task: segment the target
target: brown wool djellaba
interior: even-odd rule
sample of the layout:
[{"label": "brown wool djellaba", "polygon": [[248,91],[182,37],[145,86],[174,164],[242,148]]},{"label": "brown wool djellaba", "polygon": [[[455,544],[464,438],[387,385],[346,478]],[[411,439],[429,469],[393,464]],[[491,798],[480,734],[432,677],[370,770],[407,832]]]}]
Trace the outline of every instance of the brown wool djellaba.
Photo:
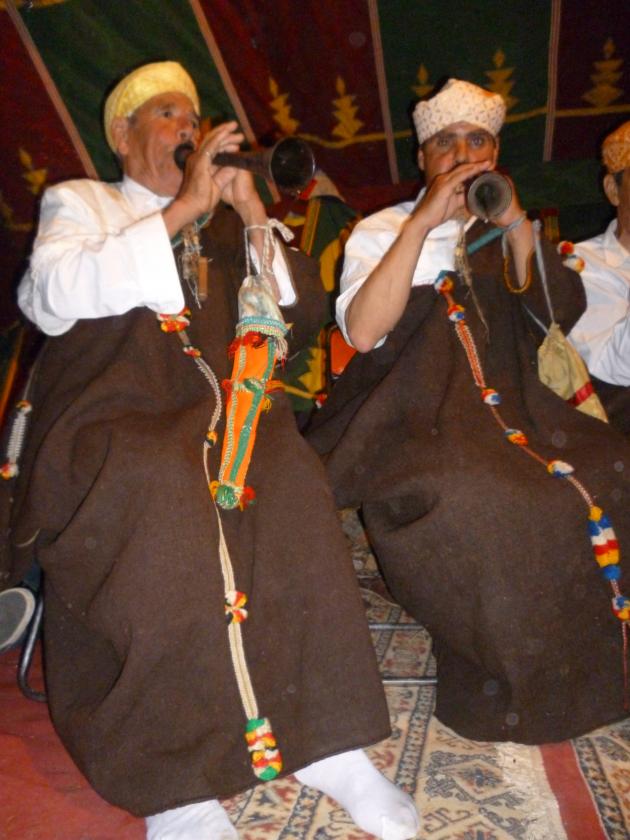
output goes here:
[{"label": "brown wool djellaba", "polygon": [[[202,444],[214,406],[212,392],[175,335],[161,333],[155,314],[141,307],[121,316],[79,322],[68,334],[46,341],[34,395],[34,416],[14,504],[11,534],[13,578],[18,580],[33,549],[14,549],[38,531],[37,556],[45,574],[45,653],[48,701],[55,728],[77,764],[103,798],[140,816],[199,800],[232,795],[255,784],[244,735],[246,722],[230,657],[223,605],[224,589],[218,557],[218,531],[202,465]],[[248,483],[256,489],[256,504],[244,511],[221,512],[238,588],[248,595],[249,618],[243,626],[245,650],[261,716],[269,717],[288,773],[324,756],[377,742],[390,734],[389,718],[356,580],[322,465],[297,430],[288,399],[277,392],[270,412],[261,418]],[[237,319],[236,294],[245,272],[241,229],[234,214],[224,210],[203,233],[205,254],[211,257],[208,298],[199,310],[191,305],[190,340],[200,349],[220,380],[231,376],[227,353]],[[321,322],[323,302],[317,267],[301,254],[287,250],[300,301],[283,313],[291,324],[290,353],[295,353]],[[211,468],[216,478],[220,448],[213,450]]]},{"label": "brown wool djellaba", "polygon": [[630,441],[630,387],[617,385],[597,379],[591,375],[592,384],[607,414],[610,424],[625,436]]},{"label": "brown wool djellaba", "polygon": [[[446,314],[446,303],[430,285],[414,289],[404,315],[382,347],[354,358],[313,421],[308,438],[325,460],[338,505],[360,507],[367,531],[391,594],[432,634],[437,658],[437,718],[463,735],[476,740],[508,740],[532,744],[568,739],[625,716],[621,621],[611,611],[612,590],[596,564],[587,528],[588,504],[565,479],[551,477],[544,466],[507,440],[473,380],[466,355]],[[621,592],[630,593],[630,518],[630,446],[615,430],[569,406],[538,381],[534,352],[542,334],[523,307],[548,324],[547,310],[535,264],[530,288],[522,295],[511,294],[504,284],[500,241],[496,240],[471,255],[474,296],[459,281],[453,297],[464,306],[488,385],[503,398],[499,410],[508,427],[523,430],[531,447],[546,460],[564,460],[612,522],[621,547]],[[584,308],[584,295],[578,276],[564,267],[546,242],[547,277],[557,319],[566,333]],[[472,243],[486,230],[477,222],[467,234]]]}]

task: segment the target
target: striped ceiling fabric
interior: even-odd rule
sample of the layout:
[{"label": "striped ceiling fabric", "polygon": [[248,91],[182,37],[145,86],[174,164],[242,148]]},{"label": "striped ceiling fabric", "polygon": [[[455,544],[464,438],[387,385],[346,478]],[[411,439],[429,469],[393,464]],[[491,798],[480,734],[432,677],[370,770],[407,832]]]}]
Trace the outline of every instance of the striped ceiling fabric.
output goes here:
[{"label": "striped ceiling fabric", "polygon": [[211,0],[143,0],[142,4],[113,0],[0,0],[0,69],[2,73],[0,139],[4,164],[0,181],[2,217],[2,312],[11,311],[11,290],[24,264],[41,194],[46,185],[70,177],[93,175],[113,180],[117,167],[101,133],[101,110],[105,92],[117,78],[140,63],[168,58],[182,61],[198,83],[204,117],[216,122],[237,117],[250,143],[265,145],[282,135],[298,135],[311,142],[318,164],[350,204],[365,212],[412,189],[417,173],[409,113],[419,97],[431,95],[448,76],[463,77],[504,95],[508,108],[500,159],[514,177],[526,206],[559,207],[562,233],[575,239],[598,232],[609,215],[599,185],[598,147],[603,136],[630,116],[630,4],[625,0],[580,0],[505,0],[418,2],[414,0]]}]

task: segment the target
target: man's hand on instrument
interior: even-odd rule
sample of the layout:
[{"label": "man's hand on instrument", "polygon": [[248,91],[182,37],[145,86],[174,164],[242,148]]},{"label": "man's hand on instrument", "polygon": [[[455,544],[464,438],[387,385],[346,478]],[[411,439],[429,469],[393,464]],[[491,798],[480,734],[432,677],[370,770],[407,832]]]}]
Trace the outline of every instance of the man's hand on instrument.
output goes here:
[{"label": "man's hand on instrument", "polygon": [[492,169],[492,162],[487,160],[460,164],[447,172],[436,175],[428,187],[423,199],[415,210],[413,215],[422,219],[425,226],[430,230],[450,219],[455,218],[459,215],[468,213],[465,202],[466,182],[485,171]]}]

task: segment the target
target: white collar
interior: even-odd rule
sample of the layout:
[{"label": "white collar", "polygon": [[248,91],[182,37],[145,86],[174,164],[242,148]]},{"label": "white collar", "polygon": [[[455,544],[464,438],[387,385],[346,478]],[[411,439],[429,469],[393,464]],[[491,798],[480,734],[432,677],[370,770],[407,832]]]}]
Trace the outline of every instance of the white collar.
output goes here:
[{"label": "white collar", "polygon": [[608,264],[615,268],[622,266],[624,262],[630,260],[630,254],[618,240],[616,233],[618,223],[616,217],[609,224],[604,234],[602,243],[605,255],[605,259]]},{"label": "white collar", "polygon": [[163,209],[173,201],[172,197],[158,195],[126,175],[120,183],[120,191],[133,207],[136,212],[143,216]]}]

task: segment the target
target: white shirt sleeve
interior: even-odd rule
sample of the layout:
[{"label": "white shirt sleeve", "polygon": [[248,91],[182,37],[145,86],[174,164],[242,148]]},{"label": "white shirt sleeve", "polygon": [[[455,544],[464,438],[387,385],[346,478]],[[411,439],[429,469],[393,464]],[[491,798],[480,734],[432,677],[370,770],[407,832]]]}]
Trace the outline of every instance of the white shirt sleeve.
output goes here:
[{"label": "white shirt sleeve", "polygon": [[[576,252],[585,260],[585,267],[581,274],[587,298],[587,308],[569,334],[569,338],[583,358],[590,372],[603,381],[622,386],[630,386],[630,255],[618,244],[614,245],[609,236],[594,239],[576,246]],[[607,238],[607,248],[603,245]]]},{"label": "white shirt sleeve", "polygon": [[18,302],[25,315],[50,336],[66,333],[80,319],[122,314],[137,306],[145,306],[157,312],[178,312],[184,307],[184,299],[169,238],[161,213],[157,211],[136,220],[122,195],[113,186],[85,180],[65,183],[47,190],[42,201],[39,227],[29,268],[18,289]]},{"label": "white shirt sleeve", "polygon": [[[353,298],[379,263],[398,235],[400,227],[406,216],[402,214],[400,219],[396,218],[397,208],[389,208],[359,222],[352,232],[345,246],[343,268],[340,280],[340,293],[336,301],[336,319],[345,341],[351,344],[347,331],[346,320],[346,312]],[[385,337],[375,345],[379,346],[384,342]]]},{"label": "white shirt sleeve", "polygon": [[[343,271],[340,282],[340,294],[336,302],[336,319],[346,342],[350,343],[346,326],[346,312],[353,298],[393,244],[417,203],[425,193],[423,189],[415,202],[405,202],[382,210],[359,222],[353,231],[345,247]],[[459,223],[453,219],[448,221],[430,231],[425,240],[412,277],[412,287],[433,284],[440,270],[454,270],[454,253],[459,231]],[[383,336],[375,346],[380,347],[388,336]],[[475,220],[472,216],[465,225],[467,229]]]}]

